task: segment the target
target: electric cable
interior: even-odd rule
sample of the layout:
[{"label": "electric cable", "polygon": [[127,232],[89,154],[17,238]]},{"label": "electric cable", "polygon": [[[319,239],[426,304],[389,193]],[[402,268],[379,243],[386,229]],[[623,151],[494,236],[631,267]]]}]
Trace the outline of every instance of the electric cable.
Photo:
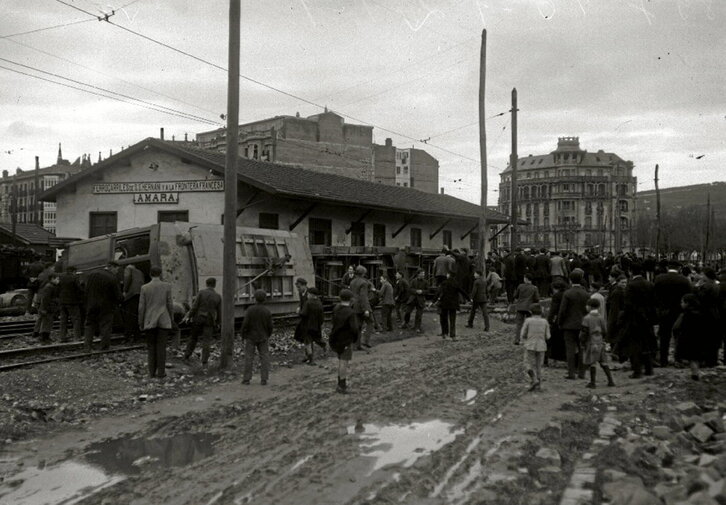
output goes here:
[{"label": "electric cable", "polygon": [[70,22],[37,29],[0,36],[0,39],[5,39],[18,36],[31,34],[64,27],[85,23],[92,21],[92,19],[84,19]]}]

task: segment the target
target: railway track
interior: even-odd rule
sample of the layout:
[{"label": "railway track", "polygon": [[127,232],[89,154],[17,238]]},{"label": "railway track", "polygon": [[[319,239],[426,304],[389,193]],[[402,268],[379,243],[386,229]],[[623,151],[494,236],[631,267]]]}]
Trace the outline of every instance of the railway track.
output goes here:
[{"label": "railway track", "polygon": [[[36,345],[4,350],[0,350],[0,363],[5,363],[0,365],[0,372],[18,369],[51,362],[66,361],[122,352],[126,352],[145,348],[145,344],[137,344],[115,347],[107,350],[84,352],[76,352],[84,347],[83,340],[63,343],[54,343],[47,345]],[[0,341],[12,339],[28,335],[34,329],[34,321],[0,321]],[[278,327],[289,327],[297,322],[298,316],[294,314],[273,317],[273,323]],[[116,335],[111,338],[111,344],[125,341],[127,337]],[[40,356],[35,359],[6,363],[17,358]],[[235,334],[240,329],[241,320],[235,323]],[[54,331],[59,328],[57,320],[53,327]],[[182,328],[182,335],[188,332],[188,328]],[[93,344],[100,345],[100,339],[96,339]],[[326,314],[326,321],[330,314]]]}]

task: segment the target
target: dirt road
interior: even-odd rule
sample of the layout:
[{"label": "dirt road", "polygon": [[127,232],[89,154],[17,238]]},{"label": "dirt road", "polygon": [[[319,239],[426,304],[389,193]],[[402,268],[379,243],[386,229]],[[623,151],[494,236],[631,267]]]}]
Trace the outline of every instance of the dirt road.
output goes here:
[{"label": "dirt road", "polygon": [[[303,365],[275,370],[268,386],[242,386],[237,380],[211,386],[205,393],[159,401],[126,415],[99,419],[83,431],[70,431],[17,444],[4,454],[5,486],[0,487],[0,501],[12,498],[12,503],[48,503],[37,490],[59,480],[55,496],[83,496],[82,504],[316,504],[383,503],[433,504],[446,503],[531,503],[535,494],[540,503],[557,503],[576,461],[596,437],[598,417],[606,410],[607,395],[647,395],[649,383],[625,383],[624,374],[615,374],[619,387],[586,391],[583,382],[564,381],[564,368],[547,368],[542,392],[528,394],[522,364],[522,349],[512,345],[512,327],[494,320],[491,334],[462,328],[456,342],[429,335],[376,345],[371,352],[354,354],[349,395],[335,394],[335,360],[330,358],[313,367]],[[536,451],[547,444],[559,448],[559,457],[534,478],[530,464]]]}]

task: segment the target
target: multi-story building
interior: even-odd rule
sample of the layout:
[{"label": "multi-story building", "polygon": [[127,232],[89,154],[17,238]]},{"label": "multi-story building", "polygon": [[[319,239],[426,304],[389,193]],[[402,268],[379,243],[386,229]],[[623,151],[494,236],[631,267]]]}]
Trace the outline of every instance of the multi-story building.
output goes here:
[{"label": "multi-story building", "polygon": [[15,222],[21,224],[31,223],[39,225],[46,230],[52,233],[56,232],[56,202],[42,202],[36,203],[36,195],[41,193],[63,180],[91,165],[90,156],[84,155],[73,163],[63,159],[60,143],[56,164],[40,169],[38,156],[36,159],[36,170],[23,170],[19,168],[14,176],[10,176],[7,170],[3,170],[0,182],[0,223],[12,223],[14,214]]},{"label": "multi-story building", "polygon": [[[423,150],[415,149],[399,149],[392,145],[391,139],[386,139],[385,145],[374,144],[372,134],[373,126],[346,124],[343,117],[327,110],[322,113],[307,117],[293,116],[280,116],[240,125],[238,142],[240,155],[246,158],[309,169],[319,172],[336,174],[363,180],[415,188],[432,193],[438,192],[438,161]],[[201,148],[218,151],[225,151],[227,145],[226,128],[196,134],[197,143]]]},{"label": "multi-story building", "polygon": [[[521,247],[558,249],[582,252],[587,249],[606,251],[628,250],[633,245],[631,232],[634,224],[637,178],[633,176],[633,163],[622,159],[618,155],[600,150],[592,153],[580,148],[579,137],[560,137],[558,141],[557,149],[548,154],[518,158],[516,177],[518,218],[528,220],[528,225],[518,227],[517,245]],[[502,174],[499,189],[499,210],[509,215],[512,202],[512,168],[510,164]],[[500,244],[505,247],[509,246],[510,234],[503,232]]]}]

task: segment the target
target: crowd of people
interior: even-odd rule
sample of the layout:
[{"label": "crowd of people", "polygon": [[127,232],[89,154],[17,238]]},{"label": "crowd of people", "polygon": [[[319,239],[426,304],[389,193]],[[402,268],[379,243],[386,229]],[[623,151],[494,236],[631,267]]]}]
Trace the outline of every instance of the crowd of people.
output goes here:
[{"label": "crowd of people", "polygon": [[[596,386],[596,365],[600,365],[610,385],[614,384],[609,364],[612,355],[621,362],[629,360],[634,378],[653,374],[653,367],[689,363],[693,379],[698,380],[700,366],[716,366],[722,345],[726,363],[726,269],[718,277],[714,269],[625,254],[601,256],[593,253],[563,255],[558,252],[520,250],[488,253],[485,272],[475,269],[476,261],[466,253],[444,248],[432,264],[429,278],[425,269],[418,270],[410,280],[399,270],[392,279],[385,270],[375,282],[368,278],[365,266],[351,266],[339,283],[341,289],[327,343],[322,330],[324,315],[320,292],[301,277],[295,283],[299,297],[299,320],[293,337],[303,345],[306,363],[315,364],[315,347],[330,348],[338,354],[338,392],[346,393],[348,368],[353,350],[370,349],[372,331],[394,331],[394,315],[401,330],[410,328],[413,313],[413,330],[421,334],[423,313],[427,305],[437,305],[442,338],[456,340],[457,315],[463,302],[471,302],[466,326],[473,329],[477,312],[482,314],[484,332],[490,331],[489,304],[504,297],[515,322],[513,345],[522,345],[532,389],[539,389],[542,367],[552,361],[566,362],[568,380],[583,379],[589,369],[589,387]],[[60,315],[60,341],[69,341],[69,326],[90,351],[95,336],[100,336],[100,349],[109,349],[115,309],[121,308],[127,338],[146,336],[150,377],[165,377],[167,336],[178,330],[177,322],[188,323],[191,329],[183,360],[190,361],[197,346],[201,344],[201,367],[208,367],[212,342],[220,327],[222,301],[213,278],[208,279],[185,314],[175,314],[170,284],[162,280],[160,267],[152,267],[148,284],[140,270],[129,264],[121,271],[114,261],[81,277],[74,268],[32,264],[28,271],[32,303],[38,313],[33,336],[48,344],[54,318]],[[250,384],[254,355],[260,355],[262,385],[268,382],[270,363],[268,342],[272,332],[272,316],[265,304],[267,294],[262,290],[254,291],[255,304],[248,308],[241,330],[245,348],[243,383]],[[380,305],[380,318],[373,310]],[[673,347],[674,361],[669,361]]]}]

